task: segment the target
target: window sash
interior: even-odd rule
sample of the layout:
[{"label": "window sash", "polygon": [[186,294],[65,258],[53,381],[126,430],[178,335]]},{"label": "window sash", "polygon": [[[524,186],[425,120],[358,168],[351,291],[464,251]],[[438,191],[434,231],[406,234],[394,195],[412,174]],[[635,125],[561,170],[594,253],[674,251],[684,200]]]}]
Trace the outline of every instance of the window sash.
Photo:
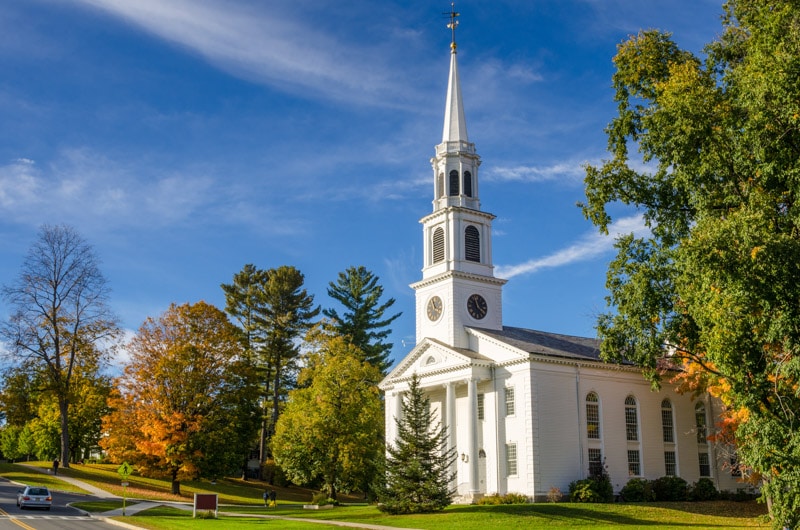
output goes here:
[{"label": "window sash", "polygon": [[513,416],[515,413],[515,395],[513,387],[505,387],[505,408],[506,416]]},{"label": "window sash", "polygon": [[638,450],[627,450],[628,462],[628,468],[629,476],[641,476],[641,471],[640,454]]},{"label": "window sash", "polygon": [[506,467],[508,476],[517,475],[518,471],[517,466],[517,448],[516,444],[506,444]]},{"label": "window sash", "polygon": [[674,451],[665,451],[664,455],[665,467],[665,475],[670,476],[676,476],[677,474],[676,455]]}]

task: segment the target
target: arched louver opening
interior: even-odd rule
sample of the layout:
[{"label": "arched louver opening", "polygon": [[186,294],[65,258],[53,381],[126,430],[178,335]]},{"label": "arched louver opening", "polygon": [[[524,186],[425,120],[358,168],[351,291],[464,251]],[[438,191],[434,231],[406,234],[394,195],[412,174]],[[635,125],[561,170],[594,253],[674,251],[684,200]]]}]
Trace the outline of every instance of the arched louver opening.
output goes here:
[{"label": "arched louver opening", "polygon": [[452,170],[449,174],[449,196],[455,196],[459,195],[459,174],[457,170]]},{"label": "arched louver opening", "polygon": [[439,173],[438,176],[437,181],[436,198],[440,198],[445,196],[444,175],[443,173]]},{"label": "arched louver opening", "polygon": [[472,184],[472,179],[471,172],[465,170],[464,174],[463,185],[464,194],[468,197],[473,197]]},{"label": "arched louver opening", "polygon": [[432,251],[433,263],[444,261],[445,257],[445,241],[444,230],[440,227],[434,230],[432,241]]},{"label": "arched louver opening", "polygon": [[480,237],[478,229],[474,226],[468,226],[465,231],[465,258],[467,261],[480,262]]}]

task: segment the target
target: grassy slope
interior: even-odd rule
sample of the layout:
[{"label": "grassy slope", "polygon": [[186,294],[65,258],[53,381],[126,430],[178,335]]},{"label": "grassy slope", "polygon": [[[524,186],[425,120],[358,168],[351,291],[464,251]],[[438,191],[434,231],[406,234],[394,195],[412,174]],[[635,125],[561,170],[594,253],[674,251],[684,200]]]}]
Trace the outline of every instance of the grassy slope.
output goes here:
[{"label": "grassy slope", "polygon": [[[326,511],[303,510],[299,505],[309,501],[313,492],[302,487],[277,488],[279,508],[265,509],[262,505],[261,495],[266,487],[263,482],[228,479],[212,484],[206,480],[182,483],[182,497],[170,495],[168,481],[131,475],[128,479],[127,497],[132,498],[190,501],[195,493],[219,493],[221,504],[234,504],[238,506],[224,506],[222,511],[345,521],[357,523],[434,530],[480,530],[497,527],[506,530],[569,527],[590,527],[594,530],[629,527],[646,527],[654,529],[685,528],[769,528],[761,516],[766,512],[762,504],[728,502],[624,504],[548,504],[485,506],[451,506],[442,513],[420,515],[386,516],[370,505],[349,505]],[[168,508],[156,508],[125,519],[144,528],[160,529],[209,528],[229,529],[246,528],[259,524],[295,530],[332,528],[328,525],[283,521],[245,520],[231,517],[215,520],[190,519],[192,513]],[[88,465],[76,465],[58,473],[80,479],[122,496],[117,465]],[[0,474],[15,481],[44,484],[56,490],[79,491],[56,477],[29,471],[20,465],[0,464]],[[341,500],[357,504],[362,499],[350,497]],[[49,462],[30,463],[42,468],[49,468]]]}]

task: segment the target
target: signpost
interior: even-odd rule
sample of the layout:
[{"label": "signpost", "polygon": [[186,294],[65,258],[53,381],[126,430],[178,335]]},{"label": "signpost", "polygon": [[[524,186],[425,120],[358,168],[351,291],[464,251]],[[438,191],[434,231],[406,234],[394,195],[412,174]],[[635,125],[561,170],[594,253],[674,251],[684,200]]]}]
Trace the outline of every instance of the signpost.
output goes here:
[{"label": "signpost", "polygon": [[132,467],[128,462],[123,462],[119,467],[117,471],[122,478],[123,494],[123,500],[122,515],[125,516],[126,504],[126,490],[129,483],[127,481],[128,477],[133,471]]}]

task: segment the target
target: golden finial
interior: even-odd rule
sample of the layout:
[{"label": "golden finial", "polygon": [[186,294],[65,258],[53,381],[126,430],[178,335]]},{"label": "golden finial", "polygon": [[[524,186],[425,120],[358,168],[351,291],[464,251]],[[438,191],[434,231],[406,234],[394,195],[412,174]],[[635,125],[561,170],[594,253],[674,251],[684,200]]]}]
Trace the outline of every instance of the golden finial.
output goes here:
[{"label": "golden finial", "polygon": [[456,19],[460,14],[455,11],[455,4],[453,1],[451,4],[451,11],[443,13],[445,15],[449,17],[450,21],[447,25],[448,28],[451,29],[452,34],[452,38],[450,46],[454,53],[456,49],[455,29],[458,25],[458,21]]}]

